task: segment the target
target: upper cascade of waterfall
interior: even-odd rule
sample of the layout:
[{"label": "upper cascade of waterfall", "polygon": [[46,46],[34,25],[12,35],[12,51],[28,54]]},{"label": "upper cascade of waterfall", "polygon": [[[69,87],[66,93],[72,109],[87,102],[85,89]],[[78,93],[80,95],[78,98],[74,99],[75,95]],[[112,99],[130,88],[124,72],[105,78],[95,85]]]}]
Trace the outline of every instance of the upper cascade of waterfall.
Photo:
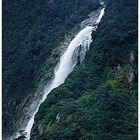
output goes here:
[{"label": "upper cascade of waterfall", "polygon": [[69,73],[71,73],[78,60],[77,59],[79,55],[78,52],[79,52],[78,50],[76,54],[75,55],[75,59],[73,59],[74,55],[74,52],[81,46],[83,49],[82,48],[84,55],[89,48],[89,46],[92,41],[91,33],[92,33],[93,28],[92,26],[88,26],[78,33],[76,37],[72,40],[68,47],[66,51],[62,56],[60,59],[60,64],[59,62],[58,67],[55,71],[55,77],[53,81],[52,88],[54,88],[58,86],[63,83],[66,78],[67,77]]},{"label": "upper cascade of waterfall", "polygon": [[[30,140],[30,135],[32,127],[34,123],[35,114],[37,113],[42,102],[46,99],[48,94],[55,88],[56,88],[65,82],[65,80],[71,72],[72,72],[78,61],[82,62],[84,59],[87,51],[89,50],[91,42],[92,42],[92,32],[96,30],[97,29],[97,25],[100,23],[101,19],[104,14],[105,8],[104,4],[102,2],[103,7],[104,8],[100,9],[100,14],[98,14],[98,18],[96,18],[96,21],[94,25],[92,26],[87,26],[80,31],[73,39],[69,44],[67,48],[61,57],[59,62],[55,68],[54,75],[54,77],[50,84],[46,86],[43,97],[38,101],[40,102],[33,102],[30,106],[30,112],[33,112],[26,126],[22,129],[27,133],[26,137],[27,136],[26,140]],[[18,138],[20,135],[18,132],[16,136]],[[13,140],[12,138],[11,140]]]}]

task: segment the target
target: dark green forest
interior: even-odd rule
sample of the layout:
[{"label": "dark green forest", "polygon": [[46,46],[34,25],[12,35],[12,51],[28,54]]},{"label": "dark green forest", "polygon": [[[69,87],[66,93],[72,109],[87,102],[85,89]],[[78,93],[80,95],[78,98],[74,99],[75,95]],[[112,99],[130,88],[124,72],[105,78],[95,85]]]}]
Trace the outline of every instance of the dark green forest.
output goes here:
[{"label": "dark green forest", "polygon": [[[137,83],[137,59],[138,33],[137,16],[138,0],[104,0],[106,7],[104,16],[96,32],[92,33],[93,41],[90,47],[90,51],[88,51],[85,59],[81,65],[77,67],[68,77],[65,83],[50,93],[45,101],[41,106],[35,118],[35,122],[32,130],[31,137],[32,140],[137,140],[138,125],[138,113],[137,108],[138,102]],[[66,34],[77,24],[86,18],[90,12],[98,9],[100,5],[98,0],[44,0],[38,1],[34,0],[30,1],[24,0],[3,0],[3,46],[2,50],[3,54],[3,95],[3,113],[3,122],[3,136],[7,135],[13,132],[19,111],[20,106],[28,96],[32,96],[40,83],[40,81],[45,74],[46,69],[53,68],[57,62],[49,63],[45,62],[50,59],[55,48],[64,39]]]},{"label": "dark green forest", "polygon": [[[32,132],[32,139],[38,139],[42,140],[49,139],[51,140],[56,139],[60,140],[64,139],[69,140],[125,140],[137,140],[137,1],[133,0],[106,0],[106,11],[102,21],[96,33],[93,33],[93,40],[90,51],[88,53],[85,60],[68,78],[64,84],[49,94],[47,99],[41,106],[39,111],[35,119],[35,123]],[[131,67],[133,69],[134,75],[133,79],[129,82],[129,75]],[[135,57],[135,60],[131,62],[130,57],[133,53]],[[56,119],[59,115],[59,121]],[[120,68],[117,67],[119,64]]]},{"label": "dark green forest", "polygon": [[54,67],[55,63],[46,65],[46,61],[51,55],[53,50],[64,38],[66,33],[76,24],[85,19],[90,12],[97,9],[100,6],[97,0],[86,0],[88,1],[80,0],[59,0],[55,1],[51,0],[44,0],[38,1],[34,0],[30,1],[24,0],[3,0],[3,50],[2,48],[3,54],[3,113],[3,129],[4,133],[9,133],[9,131],[13,131],[11,127],[14,127],[18,112],[20,104],[24,101],[26,97],[32,95],[36,91],[38,84],[40,80],[43,76],[43,72],[46,67]]}]

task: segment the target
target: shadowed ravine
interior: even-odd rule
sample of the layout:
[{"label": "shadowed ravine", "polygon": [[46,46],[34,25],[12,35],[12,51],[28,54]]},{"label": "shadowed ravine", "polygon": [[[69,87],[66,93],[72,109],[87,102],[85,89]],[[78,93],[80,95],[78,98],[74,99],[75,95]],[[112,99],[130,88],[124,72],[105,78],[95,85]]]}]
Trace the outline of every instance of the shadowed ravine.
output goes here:
[{"label": "shadowed ravine", "polygon": [[[71,72],[72,72],[78,61],[80,61],[80,63],[84,60],[86,53],[89,49],[90,48],[90,44],[92,41],[92,37],[91,35],[93,31],[96,31],[97,27],[101,20],[104,14],[105,8],[104,3],[102,3],[100,4],[104,7],[102,9],[101,7],[100,13],[93,26],[89,25],[86,25],[75,37],[70,43],[64,53],[61,57],[59,63],[56,65],[54,73],[54,77],[47,88],[45,88],[43,97],[37,105],[36,109],[35,109],[33,114],[29,121],[28,121],[27,125],[23,130],[27,133],[27,137],[26,140],[30,140],[30,135],[32,127],[34,123],[34,119],[36,114],[38,111],[40,106],[44,101],[47,97],[48,94],[55,88],[56,88],[65,82],[65,80]],[[16,135],[16,138],[20,137],[20,135],[18,132]],[[12,137],[11,140],[13,139]]]}]

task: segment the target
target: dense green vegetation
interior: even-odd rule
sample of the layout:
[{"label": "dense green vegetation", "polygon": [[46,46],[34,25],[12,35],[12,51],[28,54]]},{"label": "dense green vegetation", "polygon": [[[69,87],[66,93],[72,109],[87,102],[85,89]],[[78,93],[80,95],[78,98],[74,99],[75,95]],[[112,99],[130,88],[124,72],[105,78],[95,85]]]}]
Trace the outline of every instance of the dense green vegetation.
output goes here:
[{"label": "dense green vegetation", "polygon": [[[90,51],[88,53],[84,62],[78,67],[75,70],[68,78],[64,84],[51,92],[45,102],[41,106],[36,116],[34,126],[32,132],[32,140],[47,140],[45,139],[53,140],[79,140],[77,139],[84,140],[137,140],[137,77],[137,14],[137,0],[106,0],[106,13],[96,33],[93,33],[93,40]],[[130,56],[134,53],[135,60],[131,61]],[[134,74],[134,77],[130,78],[129,73]]]},{"label": "dense green vegetation", "polygon": [[14,126],[17,119],[17,115],[20,104],[24,101],[27,96],[32,96],[36,90],[39,82],[44,75],[43,73],[45,68],[54,67],[55,63],[53,64],[47,64],[45,63],[49,58],[52,53],[53,49],[64,39],[65,35],[73,26],[81,21],[86,18],[89,13],[99,7],[99,2],[96,0],[45,0],[38,1],[34,0],[29,1],[25,0],[3,0],[3,62],[3,134],[8,134],[13,131]]}]

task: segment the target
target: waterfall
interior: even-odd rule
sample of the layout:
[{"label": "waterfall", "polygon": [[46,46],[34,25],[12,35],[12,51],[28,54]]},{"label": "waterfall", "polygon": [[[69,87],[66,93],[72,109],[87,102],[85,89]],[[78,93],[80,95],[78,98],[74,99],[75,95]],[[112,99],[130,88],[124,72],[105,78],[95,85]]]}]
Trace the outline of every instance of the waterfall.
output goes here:
[{"label": "waterfall", "polygon": [[[84,59],[87,51],[89,50],[91,42],[92,42],[92,37],[91,35],[93,31],[96,31],[97,27],[97,26],[100,22],[103,15],[104,15],[105,7],[103,3],[100,3],[104,6],[103,7],[100,11],[100,13],[94,25],[92,26],[88,26],[88,25],[80,31],[70,43],[65,51],[61,57],[59,62],[56,67],[54,71],[54,77],[50,85],[45,88],[43,97],[38,104],[32,116],[28,122],[27,125],[24,130],[27,134],[25,135],[27,136],[26,140],[30,140],[30,135],[32,127],[34,123],[34,119],[36,114],[37,113],[42,102],[44,102],[47,97],[48,94],[55,88],[56,88],[65,82],[65,80],[68,76],[73,70],[79,60],[79,56],[80,57],[80,61],[81,63]],[[19,132],[16,136],[17,139],[20,135]]]}]

